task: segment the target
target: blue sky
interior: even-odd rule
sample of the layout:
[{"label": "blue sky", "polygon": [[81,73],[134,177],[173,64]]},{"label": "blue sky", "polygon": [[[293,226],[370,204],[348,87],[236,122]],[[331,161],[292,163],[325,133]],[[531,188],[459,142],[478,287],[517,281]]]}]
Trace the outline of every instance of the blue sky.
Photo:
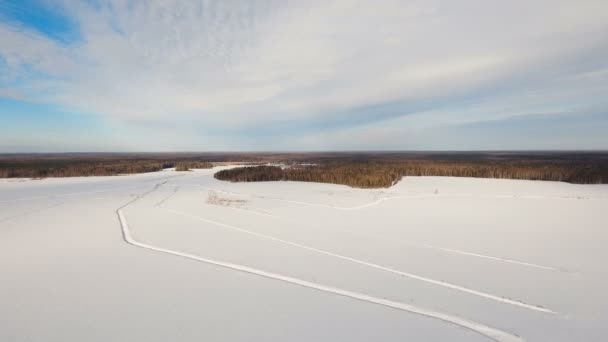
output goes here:
[{"label": "blue sky", "polygon": [[608,2],[587,0],[481,1],[476,0],[380,1],[355,0],[303,1],[240,1],[0,0],[0,152],[120,151],[353,150],[608,149]]}]

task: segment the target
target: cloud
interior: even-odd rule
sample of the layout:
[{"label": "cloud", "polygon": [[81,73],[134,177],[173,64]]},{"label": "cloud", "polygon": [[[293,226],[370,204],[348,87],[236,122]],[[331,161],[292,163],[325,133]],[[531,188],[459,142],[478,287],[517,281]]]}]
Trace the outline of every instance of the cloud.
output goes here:
[{"label": "cloud", "polygon": [[67,42],[44,34],[24,23],[0,22],[0,96],[59,106],[73,112],[92,113],[114,122],[128,124],[186,122],[229,132],[240,132],[261,126],[292,131],[302,128],[302,146],[306,146],[306,130],[321,132],[348,131],[352,126],[383,127],[392,123],[422,127],[506,118],[537,112],[551,113],[563,106],[582,108],[606,106],[604,98],[608,84],[608,4],[604,1],[457,1],[293,1],[115,1],[75,2],[66,1],[56,6],[78,27],[79,39]]}]

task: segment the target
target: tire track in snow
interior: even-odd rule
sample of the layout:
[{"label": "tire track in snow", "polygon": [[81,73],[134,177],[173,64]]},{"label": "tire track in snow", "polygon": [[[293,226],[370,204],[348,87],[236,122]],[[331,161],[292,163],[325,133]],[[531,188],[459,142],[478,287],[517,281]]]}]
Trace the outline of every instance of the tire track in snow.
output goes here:
[{"label": "tire track in snow", "polygon": [[225,205],[210,204],[208,205],[213,205],[219,207],[248,213],[260,216],[274,218],[280,218],[280,217],[275,215],[262,212],[255,211],[241,208]]},{"label": "tire track in snow", "polygon": [[257,195],[234,193],[216,189],[208,188],[208,189],[237,195],[248,196],[256,198],[278,201],[289,203],[311,206],[315,206],[341,210],[356,210],[375,206],[385,201],[391,200],[408,199],[446,198],[489,198],[496,199],[500,198],[513,199],[552,199],[565,200],[582,199],[577,197],[561,197],[539,196],[520,196],[498,195],[476,195],[472,194],[468,195],[443,195],[437,194],[421,195],[385,196],[370,202],[350,207],[344,207],[318,203],[292,200],[281,198]]},{"label": "tire track in snow", "polygon": [[222,227],[252,235],[266,239],[333,257],[380,270],[443,287],[459,291],[484,298],[498,302],[526,309],[545,313],[556,314],[556,312],[552,310],[543,307],[530,304],[517,300],[506,298],[454,284],[421,276],[397,270],[376,264],[346,256],[304,245],[299,244],[271,236],[254,232],[244,229],[226,224],[210,220],[197,216],[169,209],[164,209],[174,214],[209,223]]},{"label": "tire track in snow", "polygon": [[499,199],[503,198],[508,199],[547,199],[570,200],[591,199],[590,197],[572,196],[553,196],[531,195],[503,195],[481,194],[422,194],[408,195],[384,196],[371,202],[366,203],[350,207],[335,206],[326,204],[310,202],[291,200],[283,198],[235,192],[208,187],[197,184],[183,184],[186,185],[195,186],[214,191],[235,195],[271,200],[302,205],[322,207],[339,210],[356,210],[374,206],[388,200],[411,199],[442,198],[482,198]]},{"label": "tire track in snow", "polygon": [[456,316],[427,309],[409,304],[393,301],[364,294],[328,286],[317,283],[261,270],[241,265],[206,258],[196,255],[181,252],[154,246],[137,241],[132,236],[122,209],[140,199],[157,188],[157,187],[141,195],[130,201],[116,210],[121,227],[123,238],[125,242],[134,246],[154,251],[189,259],[241,272],[255,275],[324,292],[346,297],[365,302],[379,305],[439,320],[474,332],[498,342],[525,342],[525,340],[516,335]]},{"label": "tire track in snow", "polygon": [[396,242],[412,246],[438,250],[446,252],[488,259],[502,262],[515,264],[528,267],[536,268],[565,273],[573,273],[566,270],[558,268],[540,265],[532,263],[514,260],[512,259],[498,257],[464,251],[448,248],[422,243],[398,239],[399,240],[391,240],[382,238],[375,235],[348,230],[340,229],[343,232],[368,238],[375,239],[381,241]]},{"label": "tire track in snow", "polygon": [[[542,269],[549,271],[565,273],[575,275],[579,274],[578,273],[562,268],[541,265],[512,259],[493,256],[472,252],[453,249],[419,242],[400,239],[386,239],[373,234],[363,233],[341,228],[335,228],[339,231],[345,233],[386,242],[394,243],[421,248],[431,249],[445,252],[470,256],[485,259],[501,262],[514,264],[527,267]],[[298,222],[291,220],[280,217],[277,217],[292,224]]]},{"label": "tire track in snow", "polygon": [[525,195],[514,194],[510,195],[484,194],[463,193],[431,194],[421,193],[423,194],[401,195],[388,197],[388,199],[412,199],[435,198],[477,198],[500,199],[545,199],[568,200],[577,200],[600,199],[602,198],[594,198],[586,196],[576,196],[572,195],[556,196],[534,195]]},{"label": "tire track in snow", "polygon": [[[163,177],[151,179],[145,180],[142,181],[144,182],[152,182],[154,181],[163,180],[175,178],[186,176],[186,174],[181,174],[179,175],[175,175]],[[163,184],[166,183],[165,181]]]},{"label": "tire track in snow", "polygon": [[[516,195],[512,196],[508,195],[485,195],[463,194],[444,195],[434,194],[409,195],[397,196],[388,196],[382,197],[374,201],[360,205],[351,207],[340,207],[317,203],[289,200],[281,198],[263,196],[233,192],[212,188],[201,186],[206,189],[225,193],[235,195],[266,199],[296,204],[322,207],[341,210],[356,210],[374,206],[388,200],[405,199],[419,199],[445,197],[476,197],[499,198],[521,198],[536,199],[540,198],[555,199],[580,199],[577,197],[556,197]],[[519,265],[536,268],[565,273],[574,273],[563,269],[510,259],[470,252],[435,246],[428,244],[405,241],[400,241],[406,244],[425,248],[434,249],[457,254],[465,255]],[[345,231],[354,234],[360,234],[350,231]],[[367,236],[373,238],[378,238],[373,236]]]},{"label": "tire track in snow", "polygon": [[158,207],[165,203],[167,201],[172,197],[179,191],[180,187],[178,186],[176,186],[172,192],[166,197],[162,199],[157,203],[153,206],[156,207]]}]

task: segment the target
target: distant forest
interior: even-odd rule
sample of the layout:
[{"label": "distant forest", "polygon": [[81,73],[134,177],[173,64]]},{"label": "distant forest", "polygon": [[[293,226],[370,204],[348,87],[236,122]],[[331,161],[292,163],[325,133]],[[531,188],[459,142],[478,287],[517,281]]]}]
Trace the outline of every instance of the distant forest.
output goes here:
[{"label": "distant forest", "polygon": [[175,170],[178,171],[188,171],[192,169],[208,169],[213,167],[213,164],[209,162],[193,161],[184,161],[180,162],[175,163]]},{"label": "distant forest", "polygon": [[167,168],[175,168],[179,171],[185,171],[195,168],[209,168],[214,167],[212,163],[176,156],[167,158],[163,155],[106,155],[102,154],[82,155],[68,155],[61,154],[57,155],[0,155],[0,178],[35,178],[58,177],[97,176],[111,176],[115,175],[154,172]]},{"label": "distant forest", "polygon": [[[362,188],[389,187],[404,176],[445,176],[518,179],[557,181],[576,183],[608,183],[608,152],[500,152],[322,152],[300,153],[86,153],[64,154],[0,154],[0,178],[15,177],[34,178],[84,176],[99,176],[151,172],[173,167],[183,171],[194,168],[209,168],[215,165],[238,163],[259,166],[242,167],[218,172],[215,176],[219,180],[238,181],[262,181],[287,180],[341,184]],[[264,164],[284,164],[284,168]]]},{"label": "distant forest", "polygon": [[492,158],[456,155],[442,158],[425,158],[402,160],[392,158],[372,158],[368,160],[358,158],[318,161],[318,164],[305,166],[298,164],[287,165],[283,168],[276,166],[241,167],[216,172],[215,179],[237,182],[271,181],[284,180],[341,184],[361,188],[374,188],[389,187],[405,176],[441,176],[514,179],[531,180],[556,181],[587,184],[592,183],[608,183],[608,158],[604,156],[573,158],[539,156],[535,158],[506,156]]}]

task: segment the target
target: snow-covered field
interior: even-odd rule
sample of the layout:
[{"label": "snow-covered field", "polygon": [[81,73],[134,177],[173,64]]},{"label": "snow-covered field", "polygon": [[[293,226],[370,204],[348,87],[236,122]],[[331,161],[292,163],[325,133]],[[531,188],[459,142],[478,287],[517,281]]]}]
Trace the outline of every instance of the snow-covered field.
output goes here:
[{"label": "snow-covered field", "polygon": [[0,341],[493,341],[606,341],[608,334],[608,186],[525,181],[426,177],[408,177],[390,189],[362,190],[335,185],[291,182],[255,183],[227,183],[212,178],[215,169],[190,172],[167,171],[129,176],[34,180],[0,180]]}]

